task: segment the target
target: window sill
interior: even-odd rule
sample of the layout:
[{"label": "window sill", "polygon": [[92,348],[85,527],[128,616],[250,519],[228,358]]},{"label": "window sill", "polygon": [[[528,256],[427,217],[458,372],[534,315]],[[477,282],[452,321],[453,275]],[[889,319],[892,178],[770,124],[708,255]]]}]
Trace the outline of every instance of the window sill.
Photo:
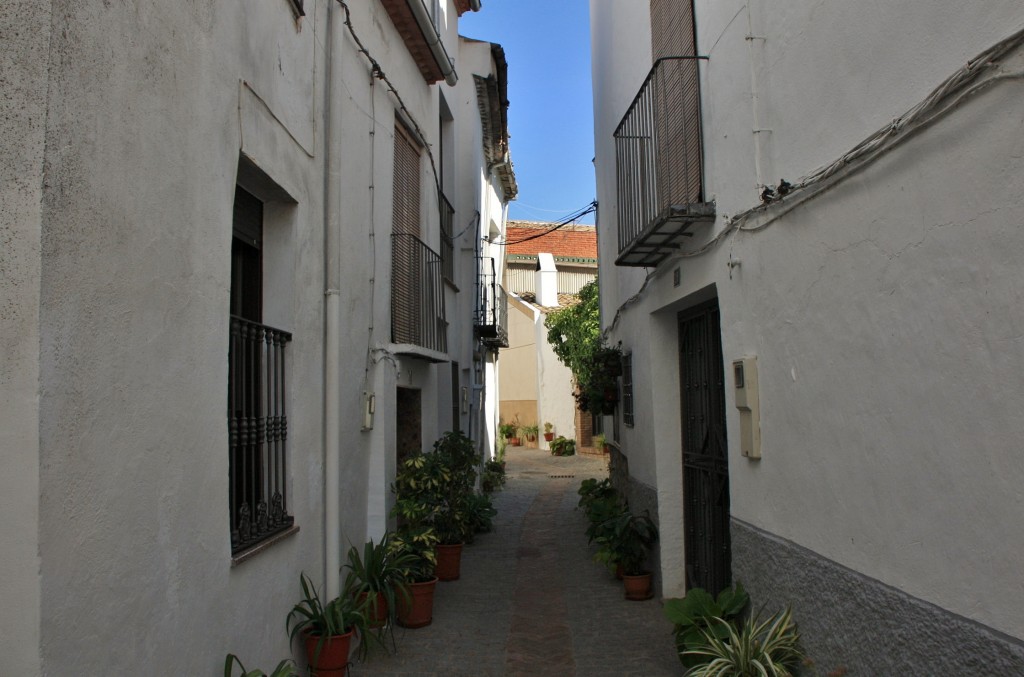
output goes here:
[{"label": "window sill", "polygon": [[455,293],[459,293],[460,289],[453,280],[449,279],[450,278],[444,277],[444,282],[446,286],[453,290]]},{"label": "window sill", "polygon": [[248,549],[243,551],[236,555],[232,556],[231,564],[232,568],[239,565],[300,531],[299,525],[294,525],[289,528],[274,535]]}]

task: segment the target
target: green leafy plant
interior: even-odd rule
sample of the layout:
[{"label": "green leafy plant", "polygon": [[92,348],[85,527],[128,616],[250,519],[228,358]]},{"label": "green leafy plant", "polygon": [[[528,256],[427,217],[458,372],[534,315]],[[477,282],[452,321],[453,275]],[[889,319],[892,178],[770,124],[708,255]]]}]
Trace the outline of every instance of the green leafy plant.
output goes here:
[{"label": "green leafy plant", "polygon": [[594,556],[595,560],[604,564],[614,571],[620,565],[625,575],[639,575],[644,572],[646,563],[650,549],[658,538],[658,530],[648,513],[636,514],[623,505],[619,514],[614,514],[596,527],[594,540],[599,546],[599,550]]},{"label": "green leafy plant", "polygon": [[[789,677],[805,657],[800,645],[800,637],[790,609],[786,609],[763,621],[758,618],[749,618],[737,628],[730,622],[721,618],[714,618],[711,627],[700,631],[703,639],[703,644],[686,650],[683,654],[705,660],[689,672],[690,677]],[[721,637],[723,631],[727,636]]]},{"label": "green leafy plant", "polygon": [[580,288],[578,303],[549,314],[545,320],[545,326],[548,330],[547,339],[558,359],[571,370],[576,387],[574,394],[580,409],[596,414],[612,413],[618,398],[618,387],[617,378],[621,373],[621,349],[604,344],[600,333],[598,280],[594,280]]},{"label": "green leafy plant", "polygon": [[553,424],[549,422],[546,422],[542,425],[544,425],[544,432],[547,433],[551,433],[553,430]]},{"label": "green leafy plant", "polygon": [[501,437],[507,440],[516,436],[519,427],[517,422],[505,423],[503,422],[498,425],[499,432]]},{"label": "green leafy plant", "polygon": [[560,456],[570,456],[575,454],[575,440],[560,436],[552,440],[549,444],[551,455]]},{"label": "green leafy plant", "polygon": [[590,506],[593,502],[610,498],[617,496],[618,492],[612,485],[610,478],[604,478],[602,481],[595,478],[589,478],[582,481],[580,488],[576,491],[580,497],[578,503],[578,507],[584,510],[589,516],[590,510]]},{"label": "green leafy plant", "polygon": [[389,548],[397,559],[402,560],[401,573],[402,578],[406,583],[425,582],[433,580],[437,562],[436,551],[438,539],[432,527],[407,525],[396,532],[389,543]]},{"label": "green leafy plant", "polygon": [[345,582],[346,593],[355,596],[363,594],[368,598],[367,614],[377,613],[378,595],[382,595],[388,611],[389,620],[393,622],[397,607],[397,603],[400,598],[408,598],[409,591],[404,572],[414,564],[414,554],[407,551],[397,549],[392,546],[393,534],[386,531],[378,544],[371,539],[365,543],[361,554],[355,546],[350,547],[344,567],[347,571]]},{"label": "green leafy plant", "polygon": [[492,460],[488,460],[484,464],[481,476],[481,486],[484,492],[492,492],[506,483],[505,468],[501,462]]},{"label": "green leafy plant", "polygon": [[603,451],[604,447],[606,443],[606,438],[604,434],[595,434],[592,439],[593,447],[598,450]]},{"label": "green leafy plant", "polygon": [[472,539],[474,534],[479,533],[486,533],[492,531],[493,527],[493,518],[497,515],[497,511],[493,506],[490,497],[484,494],[471,494],[467,500],[467,508],[466,510],[470,531],[468,538]]},{"label": "green leafy plant", "polygon": [[720,592],[716,598],[702,588],[691,588],[683,598],[668,599],[664,604],[663,613],[674,626],[673,632],[677,648],[684,666],[693,667],[704,662],[699,656],[687,654],[689,650],[703,645],[705,633],[709,633],[725,641],[728,637],[728,631],[723,625],[714,623],[714,619],[723,619],[728,622],[734,622],[748,605],[750,597],[738,582],[734,588],[728,588]]},{"label": "green leafy plant", "polygon": [[232,677],[234,673],[234,667],[236,664],[241,671],[240,677],[301,677],[301,673],[295,664],[291,659],[285,659],[281,661],[273,671],[269,674],[259,669],[247,670],[239,658],[236,655],[228,653],[226,657],[224,671],[224,677]]},{"label": "green leafy plant", "polygon": [[539,427],[535,424],[530,425],[520,426],[518,433],[530,441],[535,441],[539,432]]},{"label": "green leafy plant", "polygon": [[303,572],[299,577],[304,598],[288,613],[286,625],[291,641],[302,632],[319,638],[316,649],[317,656],[328,638],[345,634],[354,630],[362,632],[367,629],[366,613],[366,602],[360,603],[353,596],[344,594],[323,604],[316,588],[308,577]]}]

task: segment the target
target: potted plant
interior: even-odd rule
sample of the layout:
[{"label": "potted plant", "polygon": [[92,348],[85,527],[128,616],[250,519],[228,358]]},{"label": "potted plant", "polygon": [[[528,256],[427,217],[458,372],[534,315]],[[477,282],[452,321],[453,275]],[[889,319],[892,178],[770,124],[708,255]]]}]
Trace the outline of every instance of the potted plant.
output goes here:
[{"label": "potted plant", "polygon": [[402,577],[408,588],[410,594],[397,600],[397,621],[399,625],[409,628],[419,628],[431,624],[435,588],[438,580],[434,573],[436,566],[436,552],[437,538],[431,527],[421,526],[407,526],[398,531],[390,541],[389,546],[394,556],[406,563],[402,569]]},{"label": "potted plant", "polygon": [[398,519],[399,527],[388,544],[393,556],[402,560],[401,575],[409,590],[408,599],[398,600],[397,623],[405,627],[423,627],[432,621],[433,596],[437,580],[435,575],[437,536],[433,526],[440,486],[444,479],[444,472],[435,455],[418,453],[406,458],[398,468],[392,489],[396,496],[396,502],[391,514]]},{"label": "potted plant", "polygon": [[385,532],[378,544],[371,539],[365,543],[361,556],[355,545],[350,548],[347,554],[345,590],[365,606],[368,626],[372,628],[384,627],[388,622],[394,622],[398,606],[398,600],[409,596],[409,589],[404,577],[404,571],[412,562],[412,554],[394,549],[391,544],[393,536],[392,532]]},{"label": "potted plant", "polygon": [[288,614],[286,625],[291,640],[301,633],[312,674],[342,677],[346,674],[353,633],[366,630],[365,607],[349,595],[342,595],[324,604],[311,580],[303,573],[299,577],[304,598]]},{"label": "potted plant", "polygon": [[595,540],[602,546],[603,558],[607,564],[621,565],[625,590],[627,599],[636,601],[649,599],[651,595],[651,573],[645,569],[650,548],[657,540],[659,531],[647,512],[638,515],[629,510],[628,506],[624,506],[621,512],[602,523],[599,536]]},{"label": "potted plant", "polygon": [[549,422],[544,422],[544,439],[549,442],[553,440],[554,436],[553,428],[553,424]]},{"label": "potted plant", "polygon": [[[696,587],[689,590],[683,598],[674,598],[666,601],[663,608],[664,615],[674,626],[673,633],[680,659],[685,667],[692,668],[709,661],[710,657],[703,657],[689,651],[707,645],[706,635],[710,634],[719,639],[728,640],[729,633],[726,625],[734,623],[749,603],[749,596],[741,584],[737,583],[735,587],[723,589],[715,598],[703,588]],[[726,624],[714,623],[715,619],[725,620]]]},{"label": "potted plant", "polygon": [[592,440],[593,446],[596,450],[602,453],[607,453],[606,439],[605,435],[600,433],[593,436]]},{"label": "potted plant", "polygon": [[559,436],[549,443],[551,455],[562,456],[570,456],[575,454],[575,440]]},{"label": "potted plant", "polygon": [[498,434],[505,438],[510,440],[514,437],[516,432],[516,427],[514,423],[498,423]]},{"label": "potted plant", "polygon": [[528,442],[532,443],[536,442],[539,431],[539,427],[535,424],[520,427],[519,432],[521,436],[525,438]]},{"label": "potted plant", "polygon": [[439,541],[438,548],[437,577],[443,581],[457,580],[460,576],[461,553],[463,546],[472,536],[470,509],[470,498],[473,494],[479,458],[472,441],[461,432],[454,431],[447,433],[435,442],[433,454],[444,472],[435,499],[437,510],[433,518],[433,522]]},{"label": "potted plant", "polygon": [[713,618],[710,628],[700,630],[702,643],[684,651],[684,656],[697,659],[701,662],[687,673],[692,677],[717,677],[723,675],[760,675],[764,677],[791,677],[804,660],[805,655],[800,645],[800,637],[790,609],[788,608],[765,620],[750,615],[738,628],[722,618]]},{"label": "potted plant", "polygon": [[236,655],[228,653],[226,657],[224,672],[224,677],[233,677],[235,663],[241,670],[241,677],[301,677],[302,673],[298,669],[294,662],[290,659],[282,660],[273,671],[269,674],[259,669],[247,670],[239,658]]}]

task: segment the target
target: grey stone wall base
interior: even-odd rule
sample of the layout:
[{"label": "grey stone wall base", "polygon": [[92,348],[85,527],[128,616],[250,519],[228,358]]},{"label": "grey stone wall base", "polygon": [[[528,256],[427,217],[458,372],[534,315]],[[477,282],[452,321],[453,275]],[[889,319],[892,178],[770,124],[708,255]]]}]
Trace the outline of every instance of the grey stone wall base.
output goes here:
[{"label": "grey stone wall base", "polygon": [[1024,675],[1024,642],[957,615],[846,568],[800,546],[734,519],[731,524],[733,577],[750,592],[753,609],[771,613],[789,604],[792,608],[807,652],[822,676],[842,666],[852,675],[933,677],[939,675]]},{"label": "grey stone wall base", "polygon": [[[657,496],[657,490],[653,487],[638,481],[628,473],[628,458],[616,447],[611,447],[609,463],[609,474],[613,485],[628,501],[631,510],[635,513],[643,514],[647,510],[654,523],[660,527]],[[653,574],[652,583],[655,597],[660,598],[662,593],[662,584],[660,566],[660,549],[657,543],[650,554],[649,565]]]}]

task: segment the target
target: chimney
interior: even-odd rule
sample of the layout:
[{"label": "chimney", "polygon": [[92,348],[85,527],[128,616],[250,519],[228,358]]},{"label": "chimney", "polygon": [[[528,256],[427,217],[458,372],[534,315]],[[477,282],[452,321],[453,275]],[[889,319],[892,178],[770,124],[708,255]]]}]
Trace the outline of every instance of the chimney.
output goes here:
[{"label": "chimney", "polygon": [[536,271],[536,300],[539,305],[546,307],[555,307],[559,306],[558,297],[558,277],[553,255],[549,253],[539,253]]}]

